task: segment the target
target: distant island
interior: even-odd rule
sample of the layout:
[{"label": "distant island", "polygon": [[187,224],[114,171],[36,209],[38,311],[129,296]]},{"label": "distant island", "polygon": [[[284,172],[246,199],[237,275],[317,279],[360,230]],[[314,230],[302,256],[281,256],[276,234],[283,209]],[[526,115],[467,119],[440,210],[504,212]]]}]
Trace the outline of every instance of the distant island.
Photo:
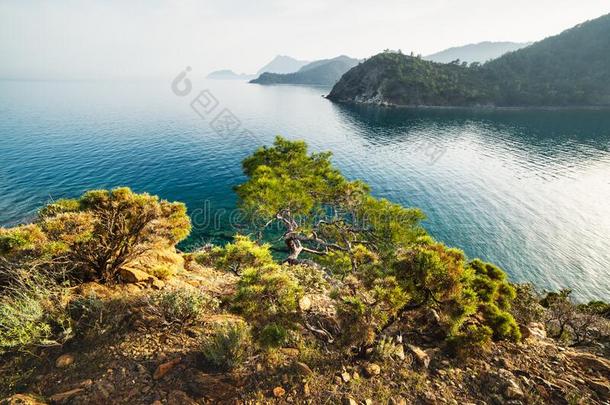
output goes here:
[{"label": "distant island", "polygon": [[270,73],[274,73],[283,74],[293,73],[297,71],[310,62],[298,60],[289,56],[282,55],[278,55],[270,62],[266,65],[261,68],[257,73],[258,76],[266,72]]},{"label": "distant island", "polygon": [[[288,56],[278,55],[271,61],[265,65],[255,74],[238,74],[229,69],[224,69],[211,72],[206,78],[216,80],[252,80],[266,73],[279,74],[287,74],[294,73],[310,63],[307,61],[301,61]],[[350,69],[349,68],[340,74],[338,78],[346,71]]]},{"label": "distant island", "polygon": [[250,80],[256,77],[256,75],[244,74],[238,74],[230,70],[226,69],[224,70],[220,70],[212,72],[206,77],[207,79],[222,80]]},{"label": "distant island", "polygon": [[452,47],[444,50],[424,57],[425,60],[441,63],[450,63],[457,60],[464,62],[474,63],[475,62],[484,63],[497,58],[509,52],[515,51],[531,45],[531,42],[524,43],[506,42],[494,42],[487,41],[479,43],[463,45],[463,46]]},{"label": "distant island", "polygon": [[396,106],[470,106],[517,107],[610,106],[610,13],[516,51],[511,52],[484,64],[476,63],[458,63],[442,64],[395,52],[386,51],[371,58],[347,72],[333,88],[328,97],[332,101]]},{"label": "distant island", "polygon": [[282,74],[265,72],[255,79],[250,81],[250,83],[263,84],[298,84],[321,85],[333,85],[348,71],[359,63],[359,60],[343,55],[332,59],[319,60],[308,64],[302,67],[295,73]]}]

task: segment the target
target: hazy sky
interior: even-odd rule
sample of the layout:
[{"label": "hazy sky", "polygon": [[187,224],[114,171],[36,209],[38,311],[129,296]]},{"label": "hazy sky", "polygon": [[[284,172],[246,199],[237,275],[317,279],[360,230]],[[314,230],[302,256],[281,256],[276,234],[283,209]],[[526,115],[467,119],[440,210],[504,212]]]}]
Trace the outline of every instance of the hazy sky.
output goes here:
[{"label": "hazy sky", "polygon": [[584,21],[610,12],[610,0],[308,0],[304,1],[272,0],[105,0],[56,0],[52,1],[22,0],[0,0],[0,78],[53,78],[68,79],[130,77],[156,77],[172,75],[189,65],[203,74],[216,69],[229,68],[239,72],[255,72],[277,54],[286,54],[300,59],[313,60],[345,54],[355,57],[368,57],[386,48],[429,54],[451,46],[484,41],[534,41],[559,32]]}]

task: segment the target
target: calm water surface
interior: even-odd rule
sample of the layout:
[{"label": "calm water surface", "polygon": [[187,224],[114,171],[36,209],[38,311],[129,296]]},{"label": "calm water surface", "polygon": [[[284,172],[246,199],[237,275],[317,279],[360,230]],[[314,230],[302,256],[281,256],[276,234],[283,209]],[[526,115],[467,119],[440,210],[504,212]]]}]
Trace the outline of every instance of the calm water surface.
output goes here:
[{"label": "calm water surface", "polygon": [[[610,298],[610,111],[524,111],[394,110],[338,106],[321,97],[329,89],[285,86],[266,87],[239,82],[194,80],[192,94],[180,98],[170,91],[171,79],[155,82],[0,82],[0,225],[13,225],[30,220],[40,206],[59,197],[76,197],[87,189],[125,185],[187,203],[197,225],[186,247],[210,241],[221,242],[233,231],[228,228],[229,211],[236,205],[232,187],[243,180],[239,162],[258,145],[271,142],[276,134],[307,140],[314,150],[333,150],[335,164],[351,179],[359,178],[371,184],[375,194],[403,204],[422,208],[428,216],[424,226],[440,241],[462,248],[469,257],[479,257],[502,265],[514,281],[531,281],[548,290],[571,286],[581,299]],[[241,130],[218,134],[209,124],[221,109],[228,108],[252,135],[245,136]],[[199,117],[189,104],[202,89],[209,89],[219,103],[213,113]]]}]

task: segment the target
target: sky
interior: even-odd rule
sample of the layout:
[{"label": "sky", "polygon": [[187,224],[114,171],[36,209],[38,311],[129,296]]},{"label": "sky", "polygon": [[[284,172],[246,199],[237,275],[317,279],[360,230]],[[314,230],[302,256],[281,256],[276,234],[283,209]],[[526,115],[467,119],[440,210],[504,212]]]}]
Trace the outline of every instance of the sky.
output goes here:
[{"label": "sky", "polygon": [[577,24],[610,12],[610,0],[295,0],[87,0],[0,0],[0,79],[99,79],[172,77],[187,66],[207,74],[214,70],[228,68],[240,73],[254,73],[279,53],[303,60],[313,60],[333,57],[343,54],[359,58],[368,57],[387,48],[426,55],[454,46],[485,41],[536,41],[558,33]]}]

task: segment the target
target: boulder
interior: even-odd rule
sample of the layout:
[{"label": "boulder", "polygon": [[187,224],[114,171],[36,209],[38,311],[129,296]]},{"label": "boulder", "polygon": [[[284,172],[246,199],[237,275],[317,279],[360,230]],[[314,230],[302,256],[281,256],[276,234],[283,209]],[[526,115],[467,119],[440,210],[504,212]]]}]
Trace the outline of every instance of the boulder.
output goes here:
[{"label": "boulder", "polygon": [[119,275],[124,283],[151,283],[157,278],[141,270],[134,268],[128,267],[124,267],[119,270]]},{"label": "boulder", "polygon": [[565,354],[573,361],[578,364],[582,367],[586,369],[591,369],[600,373],[607,376],[610,375],[610,361],[605,359],[606,358],[599,357],[591,353],[574,351],[566,351]]},{"label": "boulder", "polygon": [[430,357],[425,351],[418,347],[413,345],[408,344],[407,347],[414,357],[419,366],[420,366],[427,369],[430,363]]},{"label": "boulder", "polygon": [[190,393],[197,397],[205,397],[214,402],[230,401],[239,395],[235,386],[222,381],[220,377],[194,370],[189,373],[186,373],[186,382]]},{"label": "boulder", "polygon": [[523,338],[530,339],[541,340],[547,337],[545,326],[541,323],[532,322],[528,324],[520,326],[520,330],[522,334]]}]

